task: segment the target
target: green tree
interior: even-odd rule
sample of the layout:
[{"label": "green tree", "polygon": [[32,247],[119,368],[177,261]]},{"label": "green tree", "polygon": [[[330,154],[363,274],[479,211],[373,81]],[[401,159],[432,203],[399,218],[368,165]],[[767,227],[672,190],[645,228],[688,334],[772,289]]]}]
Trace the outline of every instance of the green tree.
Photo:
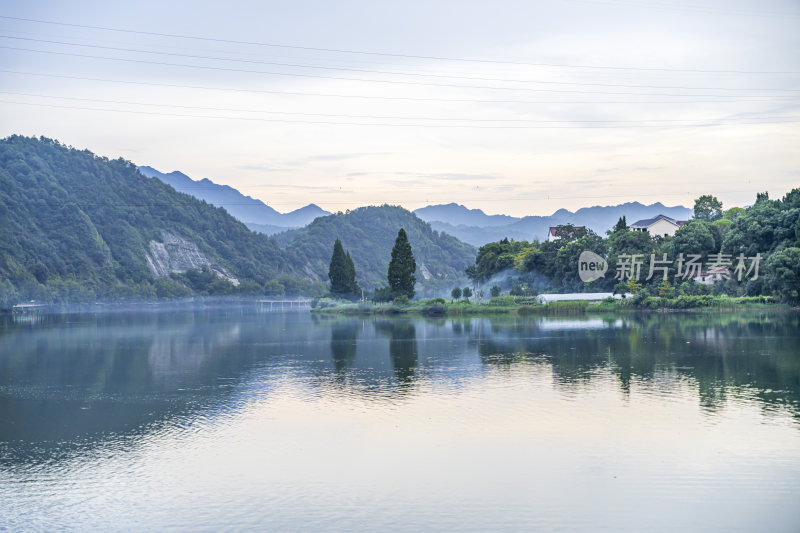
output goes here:
[{"label": "green tree", "polygon": [[694,218],[697,220],[702,220],[710,222],[720,219],[723,215],[722,203],[715,197],[711,195],[703,195],[695,200],[694,209]]},{"label": "green tree", "polygon": [[627,284],[627,289],[631,294],[635,295],[641,290],[642,286],[641,284],[637,282],[636,278],[632,276],[632,277],[628,279]]},{"label": "green tree", "polygon": [[613,228],[611,232],[612,233],[616,233],[628,230],[628,226],[626,220],[626,218],[627,217],[623,216],[618,219],[618,221]]},{"label": "green tree", "polygon": [[457,300],[461,298],[462,294],[462,290],[460,287],[456,287],[452,289],[451,294],[452,299]]},{"label": "green tree", "polygon": [[[480,248],[475,260],[475,264],[466,269],[467,276],[476,281],[481,282],[488,280],[494,275],[505,270],[514,268],[516,260],[528,261],[537,256],[537,249],[526,241],[509,241],[508,237],[498,242],[488,243]],[[527,248],[533,248],[528,253]],[[520,255],[521,251],[526,254]]]},{"label": "green tree", "polygon": [[767,282],[770,289],[784,300],[791,302],[797,302],[800,298],[800,248],[794,247],[789,247],[772,254],[766,264],[767,276]]},{"label": "green tree", "polygon": [[733,221],[740,216],[746,214],[746,209],[739,207],[733,207],[726,210],[722,218]]},{"label": "green tree", "polygon": [[680,253],[687,254],[700,254],[702,255],[718,251],[719,246],[715,237],[715,232],[712,224],[702,220],[693,220],[678,229],[669,244],[672,258],[677,258]]},{"label": "green tree", "polygon": [[396,296],[405,295],[409,298],[413,298],[415,292],[414,287],[416,280],[414,273],[416,270],[416,264],[411,247],[404,229],[400,228],[393,248],[391,254],[391,259],[387,274],[389,285]]},{"label": "green tree", "polygon": [[490,293],[491,297],[499,297],[501,293],[501,288],[497,285],[493,285],[490,289]]},{"label": "green tree", "polygon": [[345,253],[341,241],[337,238],[334,245],[329,268],[328,277],[330,281],[330,289],[331,293],[338,296],[342,296],[348,293],[349,286],[347,280],[348,275],[347,270],[347,262]]},{"label": "green tree", "polygon": [[470,287],[464,287],[462,291],[463,297],[465,298],[469,298],[471,297],[473,293]]},{"label": "green tree", "polygon": [[359,288],[355,278],[355,269],[354,264],[349,252],[345,252],[340,239],[337,238],[334,244],[333,252],[331,258],[328,276],[331,284],[330,289],[331,293],[338,297],[352,298],[359,292]]},{"label": "green tree", "polygon": [[619,294],[624,297],[628,290],[627,284],[623,281],[619,281],[618,283],[614,285],[612,294],[617,295],[615,294]]},{"label": "green tree", "polygon": [[658,293],[660,297],[665,298],[671,298],[674,293],[674,288],[669,281],[665,279],[661,283],[658,288]]},{"label": "green tree", "polygon": [[348,249],[346,253],[346,272],[347,276],[348,286],[350,293],[353,297],[358,296],[361,290],[356,280],[356,272],[353,260]]},{"label": "green tree", "polygon": [[612,258],[621,254],[643,254],[647,255],[653,250],[654,242],[652,238],[648,232],[626,231],[613,233],[609,236],[607,244],[608,252]]},{"label": "green tree", "polygon": [[6,311],[12,309],[13,306],[19,302],[19,294],[9,280],[0,280],[0,311]]},{"label": "green tree", "polygon": [[[590,284],[583,284],[578,275],[578,267],[580,254],[586,250],[592,251],[602,256],[605,254],[605,244],[602,237],[589,230],[585,235],[569,242],[558,248],[555,254],[549,261],[549,269],[543,269],[541,272],[551,277],[551,285],[565,291],[587,291],[591,292],[597,290],[603,281],[599,280]],[[636,232],[625,232],[634,236]]]}]

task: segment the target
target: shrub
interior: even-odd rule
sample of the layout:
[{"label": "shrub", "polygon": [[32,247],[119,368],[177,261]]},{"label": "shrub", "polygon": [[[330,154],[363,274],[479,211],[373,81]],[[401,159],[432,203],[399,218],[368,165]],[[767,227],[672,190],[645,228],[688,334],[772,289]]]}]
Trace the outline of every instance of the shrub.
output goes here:
[{"label": "shrub", "polygon": [[447,310],[447,306],[440,304],[432,304],[426,306],[422,311],[422,313],[428,316],[442,316],[446,314]]},{"label": "shrub", "polygon": [[528,305],[520,307],[517,312],[520,315],[525,315],[545,313],[547,310],[547,306],[539,304],[535,305]]},{"label": "shrub", "polygon": [[583,314],[588,306],[588,301],[582,300],[564,300],[562,301],[554,301],[547,304],[547,310],[548,314],[564,315],[575,314]]},{"label": "shrub", "polygon": [[391,287],[387,286],[375,290],[372,298],[374,302],[388,302],[393,300],[394,294]]},{"label": "shrub", "polygon": [[490,305],[503,306],[511,306],[515,305],[514,297],[509,295],[504,296],[492,297],[490,300]]},{"label": "shrub", "polygon": [[394,298],[393,303],[395,305],[406,305],[409,303],[409,299],[407,295],[403,294]]},{"label": "shrub", "polygon": [[321,297],[317,297],[312,300],[311,305],[312,309],[323,309],[327,308],[336,307],[336,302],[329,298]]}]

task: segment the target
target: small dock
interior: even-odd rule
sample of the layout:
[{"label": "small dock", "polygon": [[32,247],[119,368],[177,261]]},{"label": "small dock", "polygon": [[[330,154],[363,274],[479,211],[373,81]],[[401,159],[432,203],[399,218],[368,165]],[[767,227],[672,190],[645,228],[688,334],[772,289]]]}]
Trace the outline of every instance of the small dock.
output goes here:
[{"label": "small dock", "polygon": [[32,302],[28,303],[22,303],[13,305],[12,312],[16,314],[20,314],[35,313],[44,310],[47,304],[42,304]]},{"label": "small dock", "polygon": [[272,311],[298,310],[301,309],[310,308],[311,304],[311,299],[263,299],[258,301],[259,304],[263,310]]}]

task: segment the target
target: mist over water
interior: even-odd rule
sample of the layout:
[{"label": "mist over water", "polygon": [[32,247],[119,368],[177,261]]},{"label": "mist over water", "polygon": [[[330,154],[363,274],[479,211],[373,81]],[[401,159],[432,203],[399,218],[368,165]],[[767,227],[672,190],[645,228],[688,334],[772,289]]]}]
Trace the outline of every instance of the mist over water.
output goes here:
[{"label": "mist over water", "polygon": [[441,319],[316,317],[305,312],[277,313],[252,305],[42,315],[27,321],[4,316],[0,334],[0,529],[124,530],[254,528],[270,530],[481,530],[511,529],[620,530],[746,530],[797,531],[800,522],[800,339],[798,314],[661,314],[559,319],[512,317]]}]

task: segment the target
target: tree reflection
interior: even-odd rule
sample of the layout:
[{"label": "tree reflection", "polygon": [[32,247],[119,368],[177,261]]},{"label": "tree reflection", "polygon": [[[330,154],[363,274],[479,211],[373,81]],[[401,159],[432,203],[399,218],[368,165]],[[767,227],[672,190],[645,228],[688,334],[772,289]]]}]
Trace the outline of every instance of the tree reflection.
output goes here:
[{"label": "tree reflection", "polygon": [[603,326],[582,328],[572,320],[563,320],[563,329],[559,329],[558,320],[537,318],[527,321],[492,320],[492,335],[476,343],[483,364],[495,366],[542,361],[551,366],[555,387],[573,389],[611,371],[617,379],[621,392],[628,394],[634,381],[645,387],[684,382],[695,384],[700,407],[709,412],[719,410],[733,397],[758,398],[767,409],[787,408],[800,418],[800,342],[798,316],[795,312],[766,315],[677,313],[668,315],[654,313],[650,315],[635,315],[619,323],[606,321]]},{"label": "tree reflection", "polygon": [[487,368],[500,368],[510,376],[523,365],[551,371],[554,388],[572,393],[596,387],[599,380],[613,380],[622,392],[650,389],[664,395],[692,393],[705,413],[712,415],[733,401],[755,402],[765,409],[789,412],[800,421],[800,321],[797,313],[749,314],[638,314],[619,317],[554,319],[541,317],[505,317],[435,320],[398,318],[363,321],[313,318],[292,314],[242,315],[231,312],[185,311],[179,312],[46,316],[34,325],[0,320],[0,443],[14,443],[4,449],[8,460],[15,453],[30,455],[32,449],[64,448],[64,442],[102,442],[107,435],[138,435],[173,421],[235,410],[251,395],[262,397],[289,372],[316,387],[357,369],[359,380],[340,380],[348,392],[385,398],[418,392],[420,349],[426,355],[426,373],[433,380],[475,380]]},{"label": "tree reflection", "polygon": [[389,321],[376,322],[376,330],[389,335],[389,353],[395,375],[399,382],[403,384],[412,384],[414,379],[418,362],[418,349],[415,324],[407,320],[400,319]]},{"label": "tree reflection", "polygon": [[358,324],[349,323],[347,324],[335,324],[331,326],[331,354],[335,370],[337,374],[342,374],[351,367],[355,358],[359,328]]}]

